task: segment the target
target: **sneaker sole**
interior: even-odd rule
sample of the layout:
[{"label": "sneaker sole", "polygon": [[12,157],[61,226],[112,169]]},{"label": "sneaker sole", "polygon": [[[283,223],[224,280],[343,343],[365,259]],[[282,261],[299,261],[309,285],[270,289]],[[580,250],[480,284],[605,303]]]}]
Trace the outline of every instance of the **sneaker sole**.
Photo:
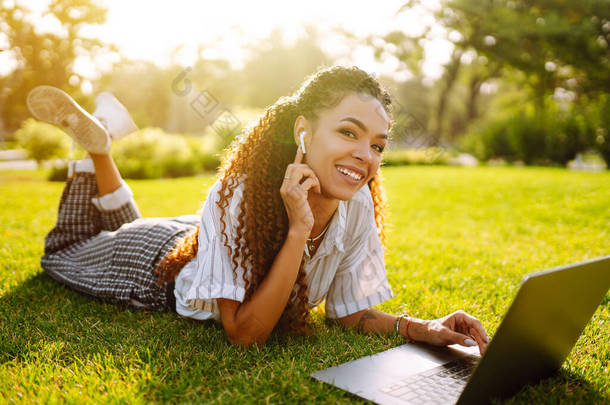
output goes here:
[{"label": "sneaker sole", "polygon": [[29,109],[36,119],[55,125],[65,127],[70,136],[81,146],[89,152],[101,154],[108,153],[110,146],[110,138],[107,132],[99,122],[91,115],[84,110],[66,93],[61,90],[51,86],[38,86],[28,94],[26,102]]}]

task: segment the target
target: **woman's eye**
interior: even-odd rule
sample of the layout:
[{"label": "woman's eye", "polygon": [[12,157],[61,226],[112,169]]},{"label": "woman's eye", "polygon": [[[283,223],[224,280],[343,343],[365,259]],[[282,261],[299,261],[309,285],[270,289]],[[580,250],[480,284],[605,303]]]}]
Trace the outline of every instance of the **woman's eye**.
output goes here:
[{"label": "woman's eye", "polygon": [[344,130],[340,130],[341,133],[351,137],[355,137],[355,134],[350,130],[342,129]]},{"label": "woman's eye", "polygon": [[[352,130],[344,129],[340,129],[339,132],[351,138],[355,138],[357,136],[356,135]],[[382,153],[384,149],[384,147],[383,145],[375,144],[371,146],[377,151],[377,152]]]}]

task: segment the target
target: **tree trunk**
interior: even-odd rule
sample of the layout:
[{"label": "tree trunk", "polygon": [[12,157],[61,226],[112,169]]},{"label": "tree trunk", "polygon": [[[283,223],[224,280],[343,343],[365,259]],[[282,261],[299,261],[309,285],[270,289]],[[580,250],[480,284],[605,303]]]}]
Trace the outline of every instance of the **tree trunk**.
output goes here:
[{"label": "tree trunk", "polygon": [[433,133],[432,145],[434,146],[438,145],[440,139],[444,132],[444,128],[443,117],[446,111],[447,103],[449,96],[457,78],[461,65],[462,50],[456,47],[452,54],[451,59],[446,68],[444,76],[443,85],[439,96],[437,108],[436,121]]}]

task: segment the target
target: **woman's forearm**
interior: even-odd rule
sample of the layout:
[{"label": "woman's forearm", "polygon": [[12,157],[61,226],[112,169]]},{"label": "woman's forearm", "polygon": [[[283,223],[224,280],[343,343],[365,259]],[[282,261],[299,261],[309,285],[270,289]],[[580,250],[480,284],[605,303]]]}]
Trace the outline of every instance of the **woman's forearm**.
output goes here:
[{"label": "woman's forearm", "polygon": [[[398,316],[386,313],[382,311],[373,308],[369,308],[337,320],[344,326],[355,328],[362,332],[379,333],[387,334],[388,333],[395,333],[395,326]],[[399,324],[399,333],[401,336],[408,337],[413,340],[422,340],[426,330],[425,321],[420,319],[412,318],[410,322],[403,318]],[[408,327],[408,336],[407,333],[407,325]]]},{"label": "woman's forearm", "polygon": [[[399,323],[399,334],[412,340],[442,346],[453,344],[459,344],[465,346],[479,346],[480,353],[484,353],[489,343],[489,339],[480,321],[461,310],[435,320],[424,320],[416,318],[402,319]],[[363,332],[389,333],[395,331],[395,325],[398,317],[375,309],[370,308],[336,320],[342,325],[348,327],[354,327]]]},{"label": "woman's forearm", "polygon": [[304,233],[289,232],[284,244],[278,253],[267,275],[249,300],[238,307],[235,316],[235,326],[237,330],[229,338],[236,341],[235,343],[247,345],[254,342],[261,344],[265,342],[278,321],[287,303],[295,284],[307,237]]}]

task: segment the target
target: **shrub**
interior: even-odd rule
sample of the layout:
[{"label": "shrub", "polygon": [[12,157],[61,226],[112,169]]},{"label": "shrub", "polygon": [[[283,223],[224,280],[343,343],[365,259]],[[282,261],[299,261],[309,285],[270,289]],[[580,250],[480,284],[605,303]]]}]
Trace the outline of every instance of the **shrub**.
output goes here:
[{"label": "shrub", "polygon": [[595,130],[595,140],[593,144],[606,163],[608,169],[610,169],[610,96],[604,94],[599,101],[598,122],[598,126]]},{"label": "shrub", "polygon": [[543,159],[545,150],[545,138],[548,131],[544,124],[540,119],[544,120],[544,117],[540,117],[522,112],[510,118],[506,129],[509,144],[515,154],[517,159],[522,161],[526,164],[530,164],[537,160]]},{"label": "shrub", "polygon": [[63,182],[67,180],[68,167],[67,165],[64,165],[60,166],[53,166],[50,171],[47,177],[48,180],[51,181]]},{"label": "shrub", "polygon": [[587,110],[574,108],[567,110],[562,110],[551,104],[547,109],[540,112],[529,110],[521,111],[508,116],[490,121],[482,121],[471,128],[469,134],[463,137],[460,143],[460,148],[473,154],[481,160],[502,158],[508,161],[521,161],[527,164],[559,164],[564,165],[578,154],[591,146],[593,128],[587,117]]},{"label": "shrub", "polygon": [[227,148],[240,133],[241,131],[241,127],[235,126],[222,125],[215,128],[214,130],[218,138],[216,148],[217,150],[221,151]]},{"label": "shrub", "polygon": [[15,136],[19,146],[25,150],[28,157],[36,161],[39,166],[44,161],[54,158],[66,158],[69,154],[71,138],[60,129],[52,125],[37,121],[35,119],[29,118],[23,122],[21,128],[16,132]]},{"label": "shrub", "polygon": [[190,148],[193,155],[193,159],[196,163],[197,171],[215,171],[219,167],[220,163],[220,157],[215,153],[209,150],[205,145],[202,139],[194,137],[185,137],[185,139]]},{"label": "shrub", "polygon": [[451,154],[443,148],[437,147],[431,147],[429,148],[392,150],[384,153],[383,158],[383,165],[386,166],[413,165],[438,165],[447,164]]},{"label": "shrub", "polygon": [[123,139],[115,144],[112,151],[113,157],[121,174],[126,178],[134,178],[139,179],[150,178],[190,176],[206,170],[214,170],[219,164],[218,158],[204,149],[200,139],[168,134],[157,128],[142,129],[136,134]]},{"label": "shrub", "polygon": [[546,123],[549,127],[555,122],[554,132],[547,132],[545,142],[546,149],[545,154],[550,160],[564,165],[575,157],[577,153],[582,152],[590,146],[591,142],[591,134],[592,128],[582,111],[577,111],[570,114],[558,114],[547,118]]},{"label": "shrub", "polygon": [[[19,145],[17,141],[11,140],[3,140],[5,141],[0,141],[0,149],[10,150],[11,149],[15,149],[19,147]],[[11,135],[4,135],[8,137]]]}]

